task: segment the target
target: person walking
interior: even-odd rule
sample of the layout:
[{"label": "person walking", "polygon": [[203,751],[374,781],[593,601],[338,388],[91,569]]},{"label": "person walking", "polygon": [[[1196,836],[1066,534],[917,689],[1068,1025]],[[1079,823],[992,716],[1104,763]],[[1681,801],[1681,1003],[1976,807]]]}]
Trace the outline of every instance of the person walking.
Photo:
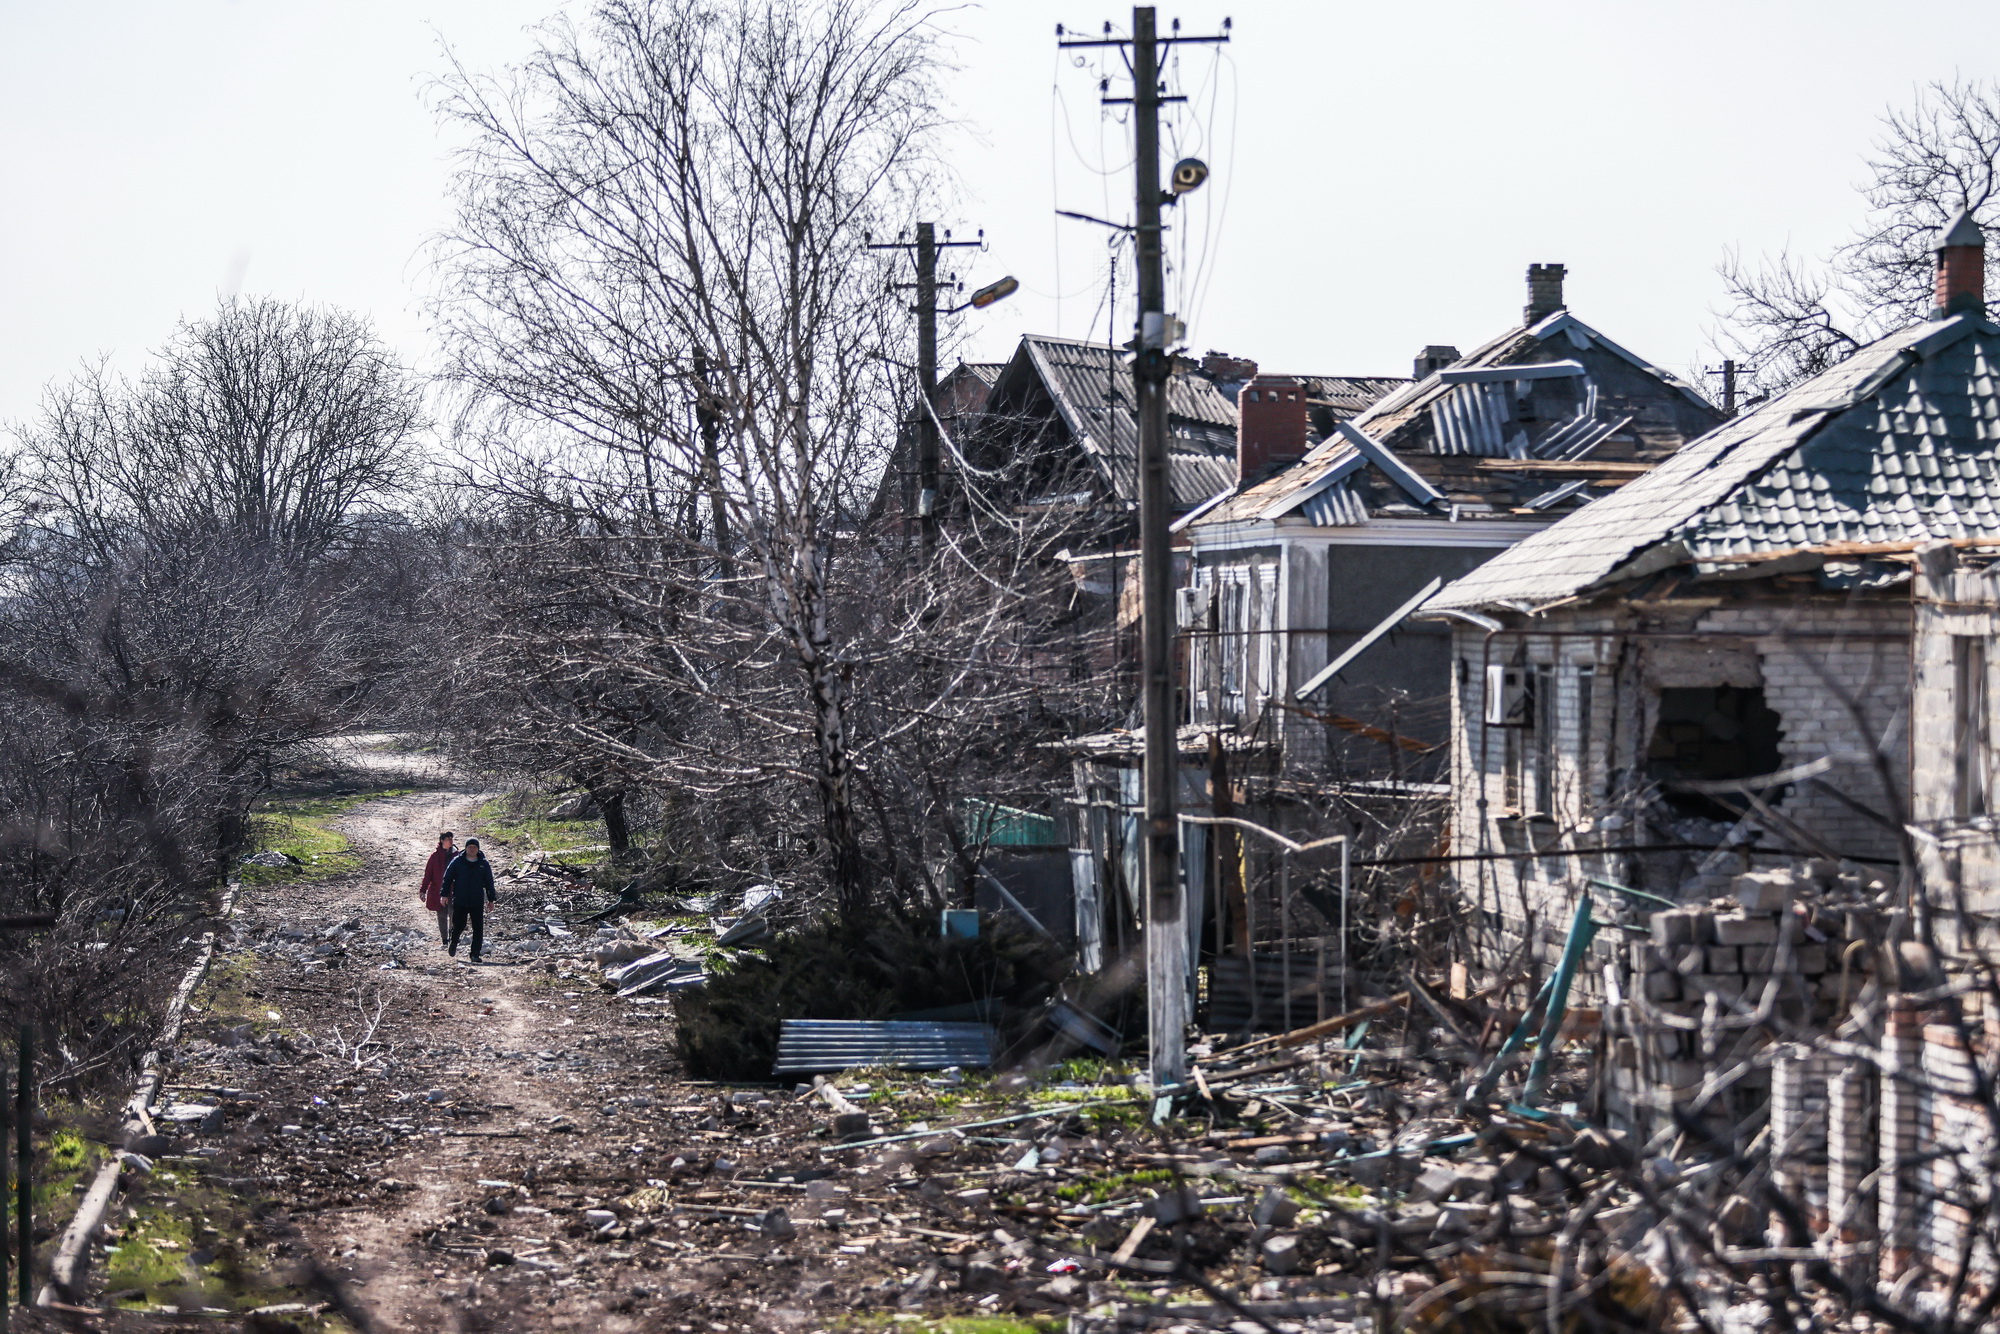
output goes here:
[{"label": "person walking", "polygon": [[450,937],[447,952],[455,958],[464,928],[469,922],[471,927],[470,961],[476,964],[482,961],[483,931],[483,914],[487,904],[496,901],[495,882],[490,862],[485,857],[476,838],[468,838],[461,853],[450,862],[443,874],[442,886],[443,896],[451,905]]},{"label": "person walking", "polygon": [[436,848],[430,855],[423,873],[420,890],[426,908],[435,913],[441,944],[448,944],[450,932],[450,906],[443,893],[443,878],[445,870],[455,855],[453,831],[444,831],[439,836]]}]

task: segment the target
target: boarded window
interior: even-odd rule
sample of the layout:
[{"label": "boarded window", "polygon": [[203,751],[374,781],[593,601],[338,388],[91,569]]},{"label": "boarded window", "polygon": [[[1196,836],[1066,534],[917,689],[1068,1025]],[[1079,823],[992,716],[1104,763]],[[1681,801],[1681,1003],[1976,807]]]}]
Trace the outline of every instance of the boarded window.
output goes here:
[{"label": "boarded window", "polygon": [[1553,667],[1535,664],[1509,669],[1508,684],[1515,689],[1508,712],[1519,721],[1506,731],[1505,805],[1519,815],[1552,815],[1555,806],[1554,751],[1556,716]]}]

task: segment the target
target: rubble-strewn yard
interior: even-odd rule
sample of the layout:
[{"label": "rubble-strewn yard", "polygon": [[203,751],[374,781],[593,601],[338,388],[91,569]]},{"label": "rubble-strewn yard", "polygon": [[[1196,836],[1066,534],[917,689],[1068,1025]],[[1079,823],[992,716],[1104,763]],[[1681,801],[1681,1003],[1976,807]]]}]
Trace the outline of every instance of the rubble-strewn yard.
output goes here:
[{"label": "rubble-strewn yard", "polygon": [[[483,968],[444,957],[414,886],[435,828],[471,829],[469,796],[435,791],[383,796],[337,818],[363,869],[331,880],[300,876],[248,887],[177,1057],[110,1237],[96,1301],[133,1310],[272,1311],[259,1320],[375,1319],[390,1328],[902,1328],[994,1331],[1075,1319],[1077,1329],[1188,1326],[1354,1328],[1400,1312],[1442,1327],[1468,1283],[1498,1312],[1511,1285],[1541,1302],[1551,1246],[1615,1245],[1634,1220],[1617,1141],[1512,1114],[1480,1127],[1454,1111],[1466,1071],[1441,1025],[1390,1046],[1343,1027],[1316,1044],[1196,1049],[1201,1086],[1163,1106],[1127,1063],[1074,1059],[1034,1072],[852,1070],[823,1085],[719,1085],[682,1078],[673,1050],[671,994],[619,998],[600,976],[648,929],[586,922],[609,899],[515,839],[493,841],[503,877]],[[1648,1308],[1629,1277],[1597,1295],[1628,1320]],[[1445,1023],[1463,1023],[1469,1008],[1431,997]],[[698,958],[706,938],[671,929],[650,944],[686,938]],[[1586,1226],[1568,1207],[1587,1197],[1599,1215]]]}]

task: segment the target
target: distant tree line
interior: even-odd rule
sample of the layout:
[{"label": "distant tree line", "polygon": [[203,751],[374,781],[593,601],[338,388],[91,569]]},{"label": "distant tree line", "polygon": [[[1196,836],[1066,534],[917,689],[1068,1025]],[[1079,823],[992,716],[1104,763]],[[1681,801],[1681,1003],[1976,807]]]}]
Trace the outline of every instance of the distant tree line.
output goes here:
[{"label": "distant tree line", "polygon": [[93,367],[48,391],[39,415],[17,428],[4,462],[5,536],[0,555],[0,915],[56,915],[54,932],[0,935],[0,1004],[43,1027],[63,1078],[115,1070],[142,1046],[165,979],[186,961],[179,944],[212,907],[214,894],[247,844],[249,811],[288,752],[391,712],[421,638],[436,559],[403,510],[424,427],[418,382],[351,316],[268,300],[237,300],[179,328],[135,378]]}]

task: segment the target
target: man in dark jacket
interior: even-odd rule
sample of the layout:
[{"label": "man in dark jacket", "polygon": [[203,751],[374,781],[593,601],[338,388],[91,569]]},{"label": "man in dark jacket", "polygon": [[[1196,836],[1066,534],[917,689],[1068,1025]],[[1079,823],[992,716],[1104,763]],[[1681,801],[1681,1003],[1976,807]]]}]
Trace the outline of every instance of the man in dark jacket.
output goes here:
[{"label": "man in dark jacket", "polygon": [[451,905],[451,929],[448,951],[455,958],[462,932],[469,920],[472,929],[470,962],[481,963],[483,939],[483,915],[486,904],[497,900],[492,869],[476,838],[468,838],[462,853],[451,861],[444,872],[442,886],[444,896]]},{"label": "man in dark jacket", "polygon": [[436,848],[429,856],[420,885],[420,893],[427,909],[435,913],[441,944],[448,944],[450,936],[450,906],[443,893],[443,879],[444,871],[455,855],[453,831],[444,831],[439,836]]}]

